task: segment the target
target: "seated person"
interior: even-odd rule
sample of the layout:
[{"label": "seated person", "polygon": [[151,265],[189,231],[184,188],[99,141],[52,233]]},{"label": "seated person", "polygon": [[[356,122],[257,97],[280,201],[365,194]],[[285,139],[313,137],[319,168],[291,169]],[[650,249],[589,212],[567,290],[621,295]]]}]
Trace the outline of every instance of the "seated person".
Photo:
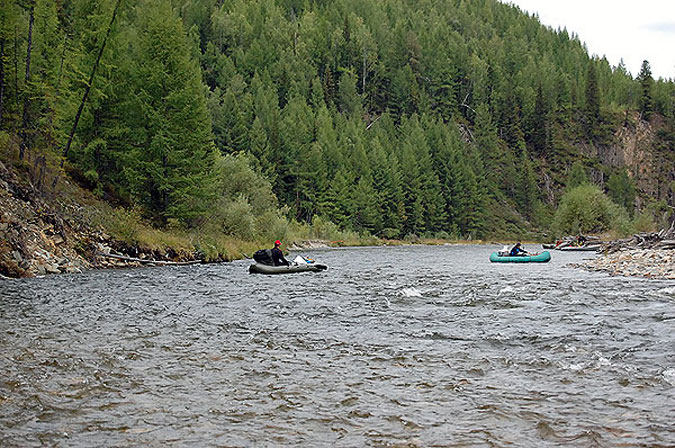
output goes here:
[{"label": "seated person", "polygon": [[518,242],[511,250],[509,254],[511,256],[520,256],[524,255],[529,254],[528,252],[523,249],[520,242]]},{"label": "seated person", "polygon": [[278,266],[283,265],[290,266],[290,264],[285,258],[280,248],[281,243],[280,240],[276,240],[274,244],[274,248],[271,250],[274,266]]}]

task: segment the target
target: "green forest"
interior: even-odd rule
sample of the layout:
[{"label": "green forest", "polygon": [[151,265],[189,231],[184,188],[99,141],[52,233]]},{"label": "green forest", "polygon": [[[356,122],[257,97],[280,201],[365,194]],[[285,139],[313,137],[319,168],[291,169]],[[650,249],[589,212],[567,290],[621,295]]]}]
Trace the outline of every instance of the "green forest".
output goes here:
[{"label": "green forest", "polygon": [[[648,60],[634,78],[622,63],[613,67],[606,59],[590,56],[580,36],[549,28],[516,7],[493,0],[3,0],[0,10],[0,145],[16,144],[18,160],[26,160],[39,189],[57,188],[64,178],[72,179],[114,206],[133,209],[158,228],[202,229],[249,241],[282,237],[289,222],[393,239],[421,237],[462,239],[609,231],[625,232],[655,226],[675,202],[675,85],[672,80],[653,79]],[[629,167],[605,162],[601,154],[621,144],[619,134],[643,127],[650,130],[648,152],[656,163],[639,181]],[[49,162],[55,165],[57,176],[44,176]]]}]

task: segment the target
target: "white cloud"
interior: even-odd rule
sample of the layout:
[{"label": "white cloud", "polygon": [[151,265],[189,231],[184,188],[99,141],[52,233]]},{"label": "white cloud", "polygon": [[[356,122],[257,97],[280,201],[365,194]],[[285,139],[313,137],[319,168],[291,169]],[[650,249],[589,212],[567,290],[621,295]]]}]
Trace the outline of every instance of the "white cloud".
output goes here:
[{"label": "white cloud", "polygon": [[564,1],[532,0],[508,0],[503,3],[511,3],[530,13],[536,13],[542,23],[555,29],[563,27],[579,36],[580,41],[585,43],[590,53],[607,58],[611,65],[616,66],[622,58],[626,66],[633,75],[637,75],[644,60],[648,60],[654,77],[675,79],[675,3],[671,0],[645,0],[638,2],[631,0],[568,0]]},{"label": "white cloud", "polygon": [[642,29],[659,33],[671,34],[675,34],[675,22],[659,22],[655,23],[645,24]]}]

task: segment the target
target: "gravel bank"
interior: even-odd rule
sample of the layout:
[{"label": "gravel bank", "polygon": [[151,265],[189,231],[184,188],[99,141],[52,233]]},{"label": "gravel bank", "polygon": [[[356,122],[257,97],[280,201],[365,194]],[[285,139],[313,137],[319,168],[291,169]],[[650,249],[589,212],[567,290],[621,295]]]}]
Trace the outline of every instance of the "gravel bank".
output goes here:
[{"label": "gravel bank", "polygon": [[675,280],[675,250],[667,249],[623,249],[616,252],[607,254],[603,254],[594,259],[576,266],[593,271],[607,272],[611,275],[626,276],[635,276],[652,278],[657,279],[670,279]]}]

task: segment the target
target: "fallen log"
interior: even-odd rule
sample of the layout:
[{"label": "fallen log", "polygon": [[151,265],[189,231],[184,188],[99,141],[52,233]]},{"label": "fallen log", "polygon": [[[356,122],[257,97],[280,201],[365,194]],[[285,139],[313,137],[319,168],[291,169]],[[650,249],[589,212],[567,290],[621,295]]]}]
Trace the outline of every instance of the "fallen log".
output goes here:
[{"label": "fallen log", "polygon": [[613,241],[609,243],[605,246],[605,252],[612,253],[624,249],[675,249],[675,232],[672,225],[670,229],[663,229],[659,232],[654,232],[634,234],[631,238]]},{"label": "fallen log", "polygon": [[143,259],[114,254],[110,254],[101,252],[96,252],[97,257],[98,256],[117,259],[125,261],[142,263],[144,264],[167,265],[187,265],[200,264],[204,262],[200,260],[187,261],[183,262],[166,261],[162,261],[149,259]]},{"label": "fallen log", "polygon": [[663,249],[675,249],[675,240],[662,240],[664,241],[660,241],[657,245],[658,248]]}]

